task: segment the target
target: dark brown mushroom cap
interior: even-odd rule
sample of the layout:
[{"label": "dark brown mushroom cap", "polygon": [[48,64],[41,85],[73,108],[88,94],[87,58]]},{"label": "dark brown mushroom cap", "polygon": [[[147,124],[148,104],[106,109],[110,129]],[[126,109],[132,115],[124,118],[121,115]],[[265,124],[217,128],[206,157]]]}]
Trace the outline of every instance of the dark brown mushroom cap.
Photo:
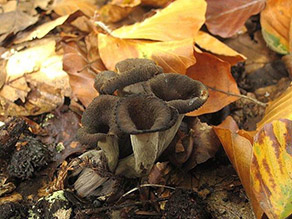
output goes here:
[{"label": "dark brown mushroom cap", "polygon": [[119,74],[117,76],[110,79],[106,82],[103,85],[100,89],[100,93],[105,94],[110,94],[114,93],[115,90],[125,88],[123,87],[140,82],[146,81],[158,74],[162,73],[163,71],[161,67],[156,65],[152,60],[144,59],[126,59],[116,64],[116,68]]},{"label": "dark brown mushroom cap", "polygon": [[115,121],[120,131],[129,134],[135,134],[148,133],[166,130],[173,126],[177,119],[178,115],[177,110],[173,108],[168,106],[165,102],[151,95],[132,95],[125,98],[121,98],[117,103],[114,110],[115,114]]},{"label": "dark brown mushroom cap", "polygon": [[171,106],[177,109],[180,114],[184,114],[192,111],[197,109],[203,105],[206,101],[208,97],[208,91],[205,85],[204,85],[199,81],[194,80],[184,75],[173,73],[168,73],[166,74],[162,74],[158,75],[154,78],[149,81],[149,85],[151,90],[155,96],[167,102]]},{"label": "dark brown mushroom cap", "polygon": [[113,71],[103,71],[99,73],[98,73],[95,78],[94,82],[94,86],[96,90],[100,93],[102,92],[101,90],[103,89],[103,85],[108,81],[113,78],[117,76],[117,73]]},{"label": "dark brown mushroom cap", "polygon": [[83,125],[83,127],[79,129],[77,133],[77,137],[81,143],[90,145],[91,146],[96,146],[98,141],[101,140],[110,134],[119,134],[117,129],[113,120],[113,109],[115,105],[119,98],[115,96],[107,95],[100,95],[93,100],[89,105],[83,114],[81,121]]}]

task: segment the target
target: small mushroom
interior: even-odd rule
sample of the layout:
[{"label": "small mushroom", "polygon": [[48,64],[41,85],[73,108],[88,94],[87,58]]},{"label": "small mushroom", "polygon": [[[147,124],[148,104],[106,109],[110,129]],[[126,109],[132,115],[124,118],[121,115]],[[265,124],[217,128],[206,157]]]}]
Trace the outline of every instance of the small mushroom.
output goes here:
[{"label": "small mushroom", "polygon": [[206,101],[208,97],[208,91],[205,85],[203,85],[200,81],[194,80],[184,75],[173,73],[163,73],[149,80],[148,84],[149,84],[151,92],[156,96],[161,99],[167,102],[171,106],[177,109],[180,114],[184,114],[192,111],[197,109],[203,105]]},{"label": "small mushroom", "polygon": [[118,97],[109,95],[102,95],[95,98],[92,102],[87,108],[83,115],[81,120],[83,127],[79,129],[77,133],[77,137],[81,143],[91,145],[89,146],[94,147],[99,146],[103,151],[107,159],[109,168],[112,172],[115,168],[118,160],[119,154],[118,135],[120,134],[114,123],[113,119],[113,115],[112,111],[115,105],[118,100]]},{"label": "small mushroom", "polygon": [[161,153],[162,153],[169,144],[176,132],[178,128],[183,116],[178,117],[178,113],[176,109],[168,106],[165,102],[151,95],[131,95],[118,101],[115,108],[115,120],[120,131],[129,134],[131,139],[133,154],[121,160],[118,165],[116,171],[117,174],[121,174],[128,177],[137,177],[148,173]]},{"label": "small mushroom", "polygon": [[126,59],[116,64],[116,68],[119,74],[115,77],[111,77],[110,73],[105,73],[109,75],[109,79],[102,84],[104,85],[99,86],[98,91],[102,94],[113,94],[115,90],[124,88],[126,86],[140,82],[146,81],[158,74],[162,73],[163,71],[161,67],[157,65],[153,61],[146,59]]}]

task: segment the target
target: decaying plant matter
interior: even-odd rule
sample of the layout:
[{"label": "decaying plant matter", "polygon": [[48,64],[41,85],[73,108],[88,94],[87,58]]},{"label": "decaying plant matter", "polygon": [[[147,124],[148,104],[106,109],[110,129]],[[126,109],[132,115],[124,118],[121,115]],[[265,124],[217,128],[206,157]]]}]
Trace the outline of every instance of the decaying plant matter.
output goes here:
[{"label": "decaying plant matter", "polygon": [[[100,92],[100,96],[96,97],[85,111],[82,120],[83,127],[79,130],[78,135],[79,140],[84,144],[99,147],[103,152],[107,160],[109,170],[117,175],[129,177],[139,177],[148,173],[161,153],[167,148],[177,131],[180,125],[185,113],[190,112],[197,109],[204,104],[208,97],[208,92],[206,87],[200,82],[183,75],[172,73],[163,73],[162,68],[156,65],[153,61],[146,59],[127,59],[116,64],[116,72],[109,71],[105,71],[98,74],[95,81],[95,88]],[[128,156],[121,156],[120,151],[125,148],[131,152]],[[118,96],[112,95],[117,91]]]}]

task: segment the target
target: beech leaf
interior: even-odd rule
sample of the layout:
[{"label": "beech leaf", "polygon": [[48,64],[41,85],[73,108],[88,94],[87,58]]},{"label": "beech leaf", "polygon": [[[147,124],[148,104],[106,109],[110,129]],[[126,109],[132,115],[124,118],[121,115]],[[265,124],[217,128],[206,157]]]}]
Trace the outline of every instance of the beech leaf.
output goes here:
[{"label": "beech leaf", "polygon": [[280,119],[264,125],[262,129],[257,134],[254,140],[252,164],[251,165],[251,178],[252,188],[256,197],[261,204],[261,207],[269,218],[288,218],[292,213],[292,137],[292,120]]},{"label": "beech leaf", "polygon": [[206,2],[203,0],[177,0],[155,14],[151,17],[144,20],[143,22],[134,24],[129,26],[124,26],[115,30],[111,32],[112,36],[120,38],[129,39],[146,39],[163,41],[167,41],[180,40],[188,38],[193,38],[197,32],[203,24],[205,20]]},{"label": "beech leaf", "polygon": [[59,15],[62,16],[70,14],[78,10],[80,10],[85,14],[88,16],[93,16],[95,11],[97,10],[97,6],[95,5],[96,1],[94,0],[77,0],[79,1],[73,0],[55,0],[53,5],[52,7],[55,12]]},{"label": "beech leaf", "polygon": [[[98,34],[98,40],[99,50],[101,58],[107,68],[113,71],[116,63],[123,60],[127,58],[146,58],[154,60],[155,62],[163,68],[165,72],[171,72],[185,74],[187,68],[195,63],[195,58],[193,55],[193,39],[191,38],[177,41],[165,42],[157,42],[142,40],[127,40],[115,38],[104,34]],[[114,56],[111,54],[115,54]]]},{"label": "beech leaf", "polygon": [[289,0],[268,0],[265,8],[261,14],[261,19],[262,33],[265,40],[270,48],[277,52],[281,54],[286,54],[292,51],[292,29],[291,25],[292,19],[292,2]]},{"label": "beech leaf", "polygon": [[[237,86],[236,82],[231,74],[231,68],[230,64],[220,59],[213,55],[206,53],[195,52],[196,64],[192,66],[188,69],[186,74],[190,77],[196,80],[200,81],[209,87],[218,89],[227,92],[235,94],[240,94],[239,90]],[[209,97],[205,104],[199,109],[187,114],[189,116],[197,116],[202,114],[215,112],[221,109],[232,102],[238,100],[238,97],[233,96],[209,89]]]},{"label": "beech leaf", "polygon": [[244,24],[249,17],[258,13],[264,8],[265,4],[265,0],[223,0],[220,1],[216,0],[207,0],[207,4],[206,23],[209,31],[213,34],[218,35],[225,38],[230,37],[238,32],[238,31]]}]

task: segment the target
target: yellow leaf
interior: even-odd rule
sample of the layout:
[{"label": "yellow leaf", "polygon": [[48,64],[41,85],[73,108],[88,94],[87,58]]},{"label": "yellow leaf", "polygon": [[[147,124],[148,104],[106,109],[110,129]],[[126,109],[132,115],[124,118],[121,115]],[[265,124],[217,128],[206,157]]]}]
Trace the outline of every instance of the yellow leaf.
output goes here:
[{"label": "yellow leaf", "polygon": [[292,53],[292,0],[268,0],[266,4],[266,8],[262,11],[261,16],[261,21],[262,31],[264,38],[269,46],[275,51],[282,54]]},{"label": "yellow leaf", "polygon": [[229,47],[228,46],[209,34],[202,31],[199,31],[197,35],[195,37],[195,41],[197,45],[201,48],[210,52],[216,55],[223,60],[228,62],[232,65],[236,64],[237,63],[246,59],[245,56],[237,52]]},{"label": "yellow leaf", "polygon": [[257,199],[261,203],[261,207],[269,218],[274,219],[278,219],[286,218],[292,214],[292,120],[280,119],[267,124],[257,133],[254,140],[252,164],[250,168],[252,188]]},{"label": "yellow leaf", "polygon": [[257,130],[260,130],[265,124],[277,119],[284,118],[292,120],[292,83],[289,88],[279,97],[273,101],[269,103],[268,107],[266,109],[265,114],[263,118],[257,125]]},{"label": "yellow leaf", "polygon": [[94,0],[77,0],[79,1],[73,0],[55,0],[54,3],[52,7],[53,9],[57,14],[62,16],[70,14],[78,10],[80,10],[85,14],[88,16],[93,16],[95,11],[96,9],[97,11],[97,7],[95,4],[96,1]]},{"label": "yellow leaf", "polygon": [[114,30],[111,34],[115,37],[127,39],[147,39],[163,41],[167,41],[180,40],[188,38],[193,38],[196,34],[205,21],[206,3],[204,0],[177,0],[169,5],[165,8],[157,12],[156,14],[140,23],[136,23],[132,25],[128,26],[124,26],[118,29]]},{"label": "yellow leaf", "polygon": [[98,34],[98,41],[100,56],[106,67],[111,70],[114,70],[116,63],[123,60],[127,58],[146,58],[154,60],[155,62],[163,68],[165,72],[173,72],[178,73],[185,74],[187,68],[195,63],[195,58],[193,55],[193,39],[191,38],[177,41],[165,42],[157,42],[142,40],[127,40],[115,38],[104,34]]}]

